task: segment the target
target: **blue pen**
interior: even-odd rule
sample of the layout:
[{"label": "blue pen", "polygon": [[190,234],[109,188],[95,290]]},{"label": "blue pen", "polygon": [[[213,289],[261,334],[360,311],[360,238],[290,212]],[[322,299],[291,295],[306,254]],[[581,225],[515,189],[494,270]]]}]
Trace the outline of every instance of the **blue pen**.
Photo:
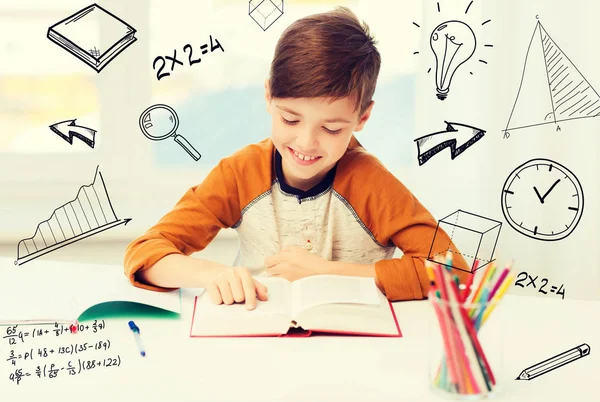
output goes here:
[{"label": "blue pen", "polygon": [[139,329],[133,321],[129,321],[128,325],[129,325],[130,329],[133,331],[136,342],[141,355],[145,357],[146,353],[141,341],[140,335],[140,331]]}]

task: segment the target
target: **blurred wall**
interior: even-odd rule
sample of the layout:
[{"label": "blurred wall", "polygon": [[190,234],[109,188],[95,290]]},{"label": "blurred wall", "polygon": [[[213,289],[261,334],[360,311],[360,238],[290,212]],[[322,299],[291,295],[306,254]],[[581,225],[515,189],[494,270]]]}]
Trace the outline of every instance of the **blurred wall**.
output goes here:
[{"label": "blurred wall", "polygon": [[[262,90],[277,39],[294,19],[345,4],[370,25],[383,59],[372,118],[357,138],[389,168],[440,219],[460,209],[503,223],[494,254],[501,265],[514,258],[515,270],[548,279],[550,285],[563,285],[569,298],[600,299],[600,263],[590,255],[600,243],[596,228],[598,220],[598,165],[600,118],[566,121],[557,133],[554,123],[515,131],[505,140],[503,132],[518,92],[527,50],[538,20],[593,87],[600,88],[600,75],[595,68],[600,58],[589,46],[600,6],[590,1],[454,1],[446,2],[424,1],[285,1],[284,14],[264,32],[248,14],[247,2],[218,0],[126,1],[107,0],[98,3],[135,28],[137,41],[98,73],[45,37],[49,26],[89,4],[81,0],[31,1],[0,5],[0,167],[0,241],[15,246],[20,239],[33,235],[37,224],[50,217],[55,208],[74,198],[80,186],[90,184],[98,166],[118,218],[133,218],[126,226],[121,225],[84,241],[128,241],[139,235],[170,209],[190,186],[198,184],[219,160],[247,144],[261,140],[271,135]],[[585,191],[585,210],[573,234],[557,242],[538,241],[520,234],[509,225],[502,213],[500,198],[504,181],[517,166],[534,157],[559,161],[575,173]],[[435,59],[430,47],[430,33],[440,22],[460,19],[471,27],[477,40],[476,52],[454,75],[448,98],[441,102],[435,95]],[[447,148],[419,166],[415,138],[447,128],[444,121],[458,122],[485,130],[485,136],[455,159]],[[179,119],[179,132],[203,155],[196,163],[171,138],[152,142],[141,134],[137,120],[144,109],[159,102],[175,108]],[[51,124],[70,119],[97,131],[94,149],[76,139],[71,145],[48,129]],[[202,61],[190,66],[185,48],[188,43],[200,57],[200,45],[209,44],[211,35],[224,49],[202,55]],[[168,76],[157,80],[157,58],[175,55],[184,64],[165,64]],[[511,288],[513,292],[548,297],[531,288]],[[524,107],[535,109],[539,99],[525,98]],[[236,235],[231,229],[221,234],[228,239]],[[107,33],[100,32],[101,40],[109,40]]]}]

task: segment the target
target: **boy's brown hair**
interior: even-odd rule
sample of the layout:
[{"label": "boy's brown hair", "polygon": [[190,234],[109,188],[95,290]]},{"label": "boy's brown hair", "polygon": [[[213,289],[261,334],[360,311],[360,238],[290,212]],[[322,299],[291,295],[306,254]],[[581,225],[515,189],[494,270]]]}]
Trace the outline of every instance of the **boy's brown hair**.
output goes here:
[{"label": "boy's brown hair", "polygon": [[336,99],[352,96],[355,102],[355,111],[359,108],[359,118],[366,109],[374,94],[381,63],[381,58],[367,24],[361,24],[353,12],[345,7],[337,7],[334,11],[307,16],[292,23],[283,33],[276,46],[270,72],[270,93],[272,97],[283,98],[301,98],[324,97]]}]

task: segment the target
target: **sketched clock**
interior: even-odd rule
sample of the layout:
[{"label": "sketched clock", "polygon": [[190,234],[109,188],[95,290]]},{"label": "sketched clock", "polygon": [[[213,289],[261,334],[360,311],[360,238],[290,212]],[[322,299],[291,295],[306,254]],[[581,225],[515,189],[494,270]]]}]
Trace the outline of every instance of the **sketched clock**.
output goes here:
[{"label": "sketched clock", "polygon": [[501,200],[503,214],[510,225],[516,230],[524,235],[534,239],[545,241],[552,241],[561,240],[571,234],[581,219],[584,205],[584,196],[580,182],[570,170],[558,163],[548,159],[537,158],[528,161],[517,167],[507,178],[502,189]]}]

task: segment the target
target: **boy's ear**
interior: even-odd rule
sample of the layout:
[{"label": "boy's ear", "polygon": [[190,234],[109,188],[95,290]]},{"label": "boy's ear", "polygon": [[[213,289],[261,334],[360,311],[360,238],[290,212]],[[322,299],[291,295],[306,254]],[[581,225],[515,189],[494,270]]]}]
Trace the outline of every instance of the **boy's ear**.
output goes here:
[{"label": "boy's ear", "polygon": [[271,101],[270,90],[270,82],[268,78],[266,79],[265,80],[264,86],[265,90],[265,94],[266,108],[268,113],[270,114],[270,105]]},{"label": "boy's ear", "polygon": [[375,101],[371,100],[368,106],[362,115],[363,116],[360,116],[358,124],[354,130],[355,131],[361,131],[369,118],[373,107],[374,106],[374,102]]}]

